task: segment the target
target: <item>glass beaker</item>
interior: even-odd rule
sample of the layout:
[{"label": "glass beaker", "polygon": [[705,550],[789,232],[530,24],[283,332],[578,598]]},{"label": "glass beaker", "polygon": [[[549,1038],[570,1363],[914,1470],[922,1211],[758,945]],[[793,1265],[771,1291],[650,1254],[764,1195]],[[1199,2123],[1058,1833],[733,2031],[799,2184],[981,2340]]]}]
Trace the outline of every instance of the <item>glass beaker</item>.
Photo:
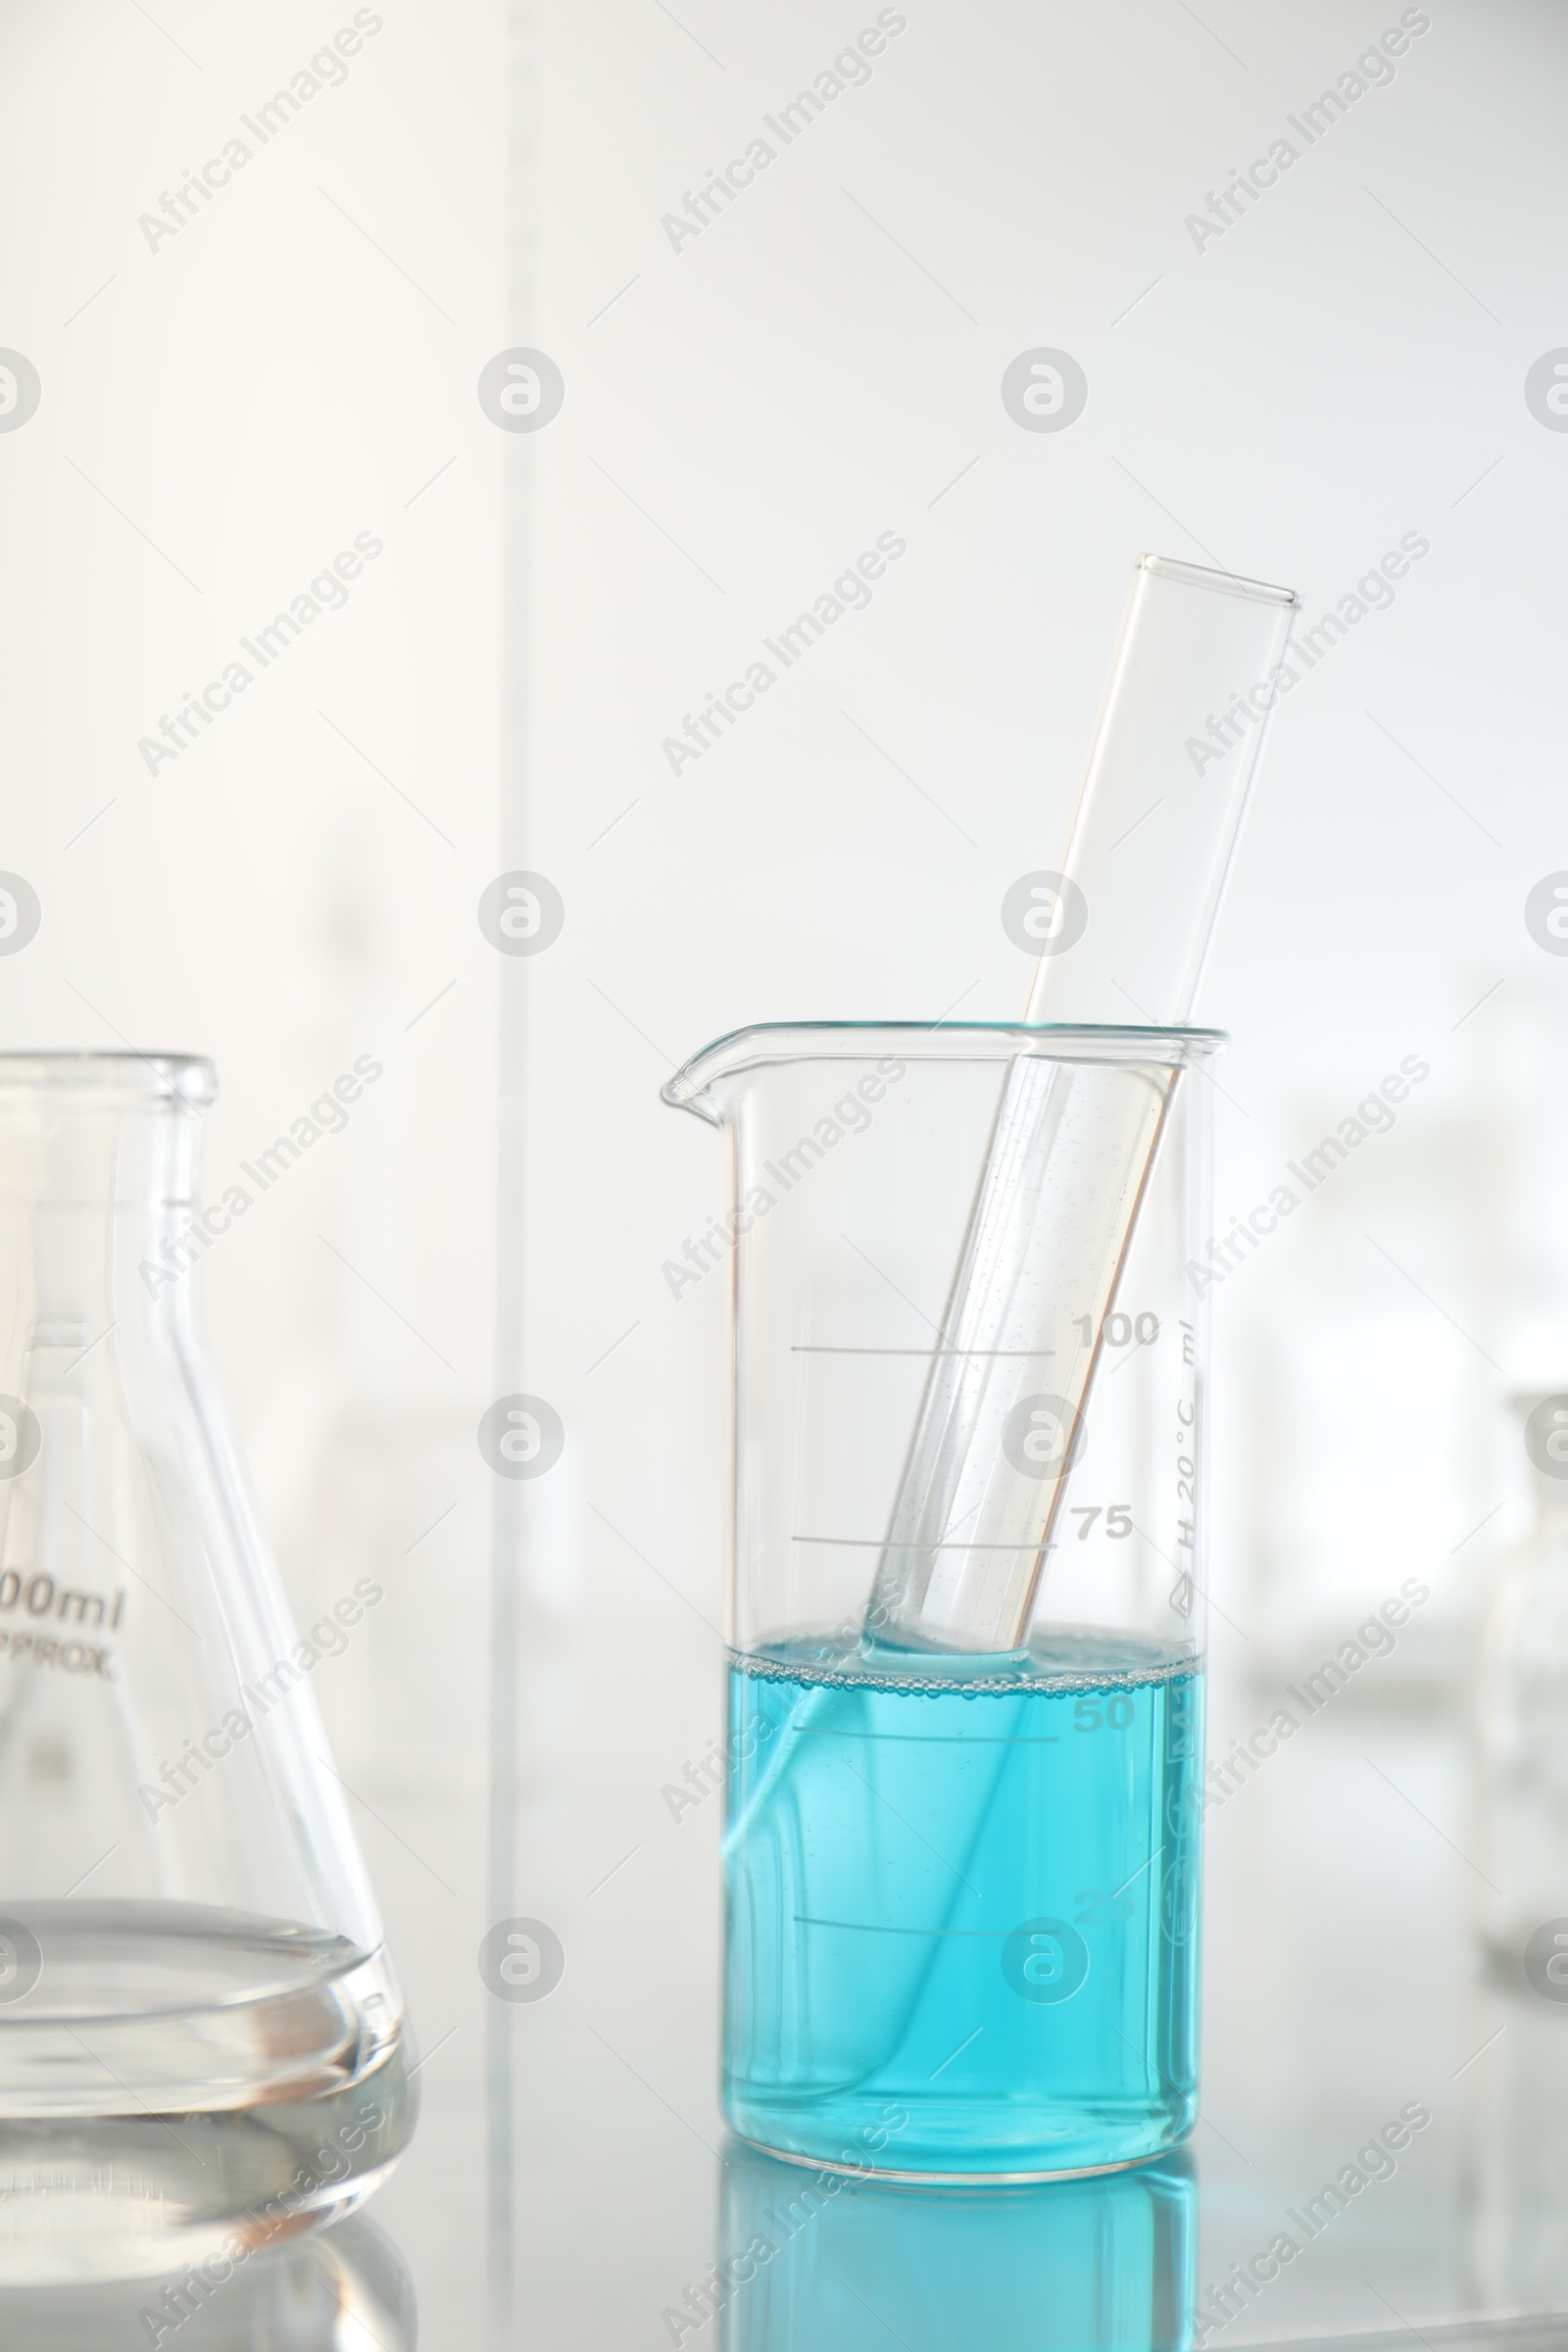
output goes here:
[{"label": "glass beaker", "polygon": [[1568,1989],[1568,1745],[1563,1735],[1568,1699],[1568,1392],[1528,1391],[1512,1397],[1531,1467],[1536,1512],[1535,1527],[1494,1571],[1479,1626],[1479,1671],[1471,1729],[1482,1947],[1492,1968],[1521,1985],[1534,1968],[1541,1984]]},{"label": "glass beaker", "polygon": [[310,1680],[324,1656],[339,1654],[382,1591],[362,1576],[305,1639],[291,1626],[203,1352],[193,1285],[201,1254],[241,1211],[237,1187],[203,1213],[196,1187],[202,1112],[216,1092],[211,1064],[184,1056],[0,1054],[0,2281],[122,2278],[225,2258],[353,2208],[381,2179],[413,2129],[402,2000],[335,1779]]},{"label": "glass beaker", "polygon": [[1476,1973],[1464,1993],[1463,2048],[1486,2053],[1459,2075],[1461,2109],[1455,2135],[1461,2154],[1460,2209],[1464,2238],[1464,2273],[1456,2307],[1477,2311],[1558,2312],[1568,2305],[1568,2243],[1563,2229],[1568,2183],[1568,1979],[1547,1975],[1555,1939],[1548,1935],[1528,1975],[1515,1950],[1506,1979],[1493,1962]]},{"label": "glass beaker", "polygon": [[[821,1024],[754,1028],[717,1042],[669,1081],[664,1098],[727,1131],[733,1205],[705,1240],[710,1263],[729,1261],[735,1325],[723,2100],[735,2132],[776,2153],[836,2165],[911,2177],[1042,2179],[1138,2162],[1180,2141],[1196,2118],[1203,1630],[1203,1397],[1208,1105],[1202,1063],[1223,1040],[1194,1029]],[[934,1516],[901,1506],[916,1424],[925,1427],[981,1171],[1017,1063],[1047,1064],[1048,1113],[1032,1122],[1030,1148],[1082,1189],[1099,1166],[1120,1172],[1130,1126],[1159,1117],[1136,1216],[1101,1226],[1117,1265],[1038,1266],[1024,1240],[1006,1291],[993,1290],[984,1363],[964,1363],[961,1483]],[[1020,1646],[981,1652],[912,1642],[884,1594],[910,1589],[900,1529],[917,1522],[924,1583],[1016,1571],[1034,1580]],[[1098,1358],[1089,1386],[1041,1350],[1042,1326],[1061,1336],[1063,1284],[1085,1302],[1074,1343]],[[979,1426],[997,1431],[996,1460],[976,1462]]]}]

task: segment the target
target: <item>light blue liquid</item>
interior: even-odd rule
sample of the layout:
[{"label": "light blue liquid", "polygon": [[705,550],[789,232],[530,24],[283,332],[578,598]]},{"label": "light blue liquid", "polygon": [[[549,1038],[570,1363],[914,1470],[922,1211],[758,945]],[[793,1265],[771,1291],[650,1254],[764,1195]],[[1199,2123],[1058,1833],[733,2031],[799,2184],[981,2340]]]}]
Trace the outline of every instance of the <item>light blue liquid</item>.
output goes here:
[{"label": "light blue liquid", "polygon": [[1107,1637],[1066,1632],[1029,1653],[969,1660],[809,1640],[731,1662],[729,1808],[724,1845],[727,1915],[724,2101],[733,2130],[762,2146],[825,2163],[952,2176],[1045,2175],[1131,2163],[1176,2144],[1196,2120],[1202,1681],[1197,1666]]}]

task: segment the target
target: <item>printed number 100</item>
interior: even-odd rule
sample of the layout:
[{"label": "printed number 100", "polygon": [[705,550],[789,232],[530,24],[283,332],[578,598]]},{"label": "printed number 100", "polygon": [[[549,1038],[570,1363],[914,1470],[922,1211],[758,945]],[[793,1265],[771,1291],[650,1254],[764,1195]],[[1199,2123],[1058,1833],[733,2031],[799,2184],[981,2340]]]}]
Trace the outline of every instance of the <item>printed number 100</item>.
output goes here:
[{"label": "printed number 100", "polygon": [[[1119,1348],[1135,1338],[1140,1346],[1149,1346],[1158,1340],[1159,1322],[1156,1314],[1146,1310],[1134,1318],[1121,1311],[1113,1312],[1104,1318],[1102,1328],[1102,1339],[1109,1346]],[[1085,1346],[1091,1345],[1093,1338],[1093,1319],[1086,1314],[1073,1319]]]}]

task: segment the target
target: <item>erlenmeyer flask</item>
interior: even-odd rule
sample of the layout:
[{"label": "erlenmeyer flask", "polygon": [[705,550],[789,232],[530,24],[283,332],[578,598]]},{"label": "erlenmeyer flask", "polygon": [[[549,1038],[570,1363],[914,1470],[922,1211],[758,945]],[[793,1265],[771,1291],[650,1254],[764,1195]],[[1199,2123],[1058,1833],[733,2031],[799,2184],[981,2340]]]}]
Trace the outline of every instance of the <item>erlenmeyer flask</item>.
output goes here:
[{"label": "erlenmeyer flask", "polygon": [[200,1257],[240,1204],[201,1211],[196,1190],[202,1113],[216,1092],[212,1065],[198,1059],[129,1054],[0,1055],[0,2280],[131,2276],[244,2249],[353,2208],[380,2180],[414,2125],[402,2000],[328,1754],[309,1678],[380,1595],[371,1579],[353,1584],[308,1641],[291,1626],[202,1350],[193,1288]]}]

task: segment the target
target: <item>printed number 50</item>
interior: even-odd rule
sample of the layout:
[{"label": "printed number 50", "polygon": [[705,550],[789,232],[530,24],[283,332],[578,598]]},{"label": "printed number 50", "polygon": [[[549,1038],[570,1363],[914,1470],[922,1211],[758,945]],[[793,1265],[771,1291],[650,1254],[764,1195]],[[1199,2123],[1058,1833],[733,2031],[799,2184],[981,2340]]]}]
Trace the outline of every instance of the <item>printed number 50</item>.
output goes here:
[{"label": "printed number 50", "polygon": [[1132,1698],[1124,1693],[1117,1693],[1104,1700],[1102,1711],[1100,1699],[1084,1697],[1075,1702],[1074,1728],[1081,1732],[1093,1732],[1104,1726],[1118,1730],[1128,1728],[1133,1721],[1134,1709]]}]

